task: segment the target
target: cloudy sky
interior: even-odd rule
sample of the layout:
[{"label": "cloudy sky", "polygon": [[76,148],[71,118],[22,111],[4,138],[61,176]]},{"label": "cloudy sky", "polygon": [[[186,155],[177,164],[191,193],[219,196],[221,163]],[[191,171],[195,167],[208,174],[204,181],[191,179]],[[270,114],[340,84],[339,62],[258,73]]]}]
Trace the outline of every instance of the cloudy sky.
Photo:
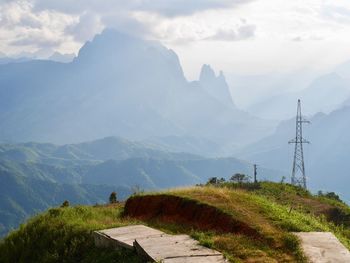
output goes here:
[{"label": "cloudy sky", "polygon": [[20,1],[0,0],[0,52],[11,56],[23,52],[37,52],[44,54],[56,51],[63,53],[77,53],[82,44],[107,27],[112,27],[125,32],[151,39],[156,39],[177,52],[179,56],[188,78],[192,79],[197,78],[200,64],[209,63],[217,69],[230,73],[249,74],[262,74],[272,72],[289,72],[305,69],[326,70],[337,64],[350,59],[350,0],[344,0],[219,0],[26,0]]}]

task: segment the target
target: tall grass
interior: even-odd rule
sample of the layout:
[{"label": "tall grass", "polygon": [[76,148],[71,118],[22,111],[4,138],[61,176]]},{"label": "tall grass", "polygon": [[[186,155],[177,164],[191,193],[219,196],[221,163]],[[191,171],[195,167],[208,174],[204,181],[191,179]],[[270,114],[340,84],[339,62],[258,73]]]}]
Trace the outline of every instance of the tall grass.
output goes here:
[{"label": "tall grass", "polygon": [[0,245],[0,262],[5,263],[61,263],[92,262],[98,263],[113,262],[130,262],[130,263],[143,262],[132,252],[124,250],[115,251],[108,249],[95,248],[91,232],[94,230],[125,225],[134,223],[124,221],[120,216],[122,207],[95,207],[77,206],[79,207],[55,208],[51,209],[44,213],[33,218],[26,224],[21,226],[19,230],[12,232]]},{"label": "tall grass", "polygon": [[[264,238],[259,240],[243,234],[223,233],[212,231],[202,231],[194,228],[190,225],[185,225],[174,222],[170,223],[154,218],[141,223],[163,230],[168,233],[178,234],[180,233],[189,234],[203,245],[220,251],[232,262],[306,262],[301,250],[299,241],[291,232],[325,231],[333,232],[346,247],[350,249],[350,227],[344,224],[336,224],[329,221],[324,215],[317,215],[315,205],[319,208],[337,207],[346,214],[349,208],[346,204],[337,201],[315,196],[305,190],[289,185],[264,182],[253,187],[233,184],[178,189],[160,192],[164,194],[180,196],[185,200],[193,200],[199,204],[204,203],[218,208],[235,219],[246,223],[251,227],[257,230]],[[54,208],[31,219],[17,230],[13,232],[0,243],[0,263],[65,263],[88,262],[101,263],[128,262],[132,263],[143,262],[132,252],[123,250],[115,251],[105,249],[95,248],[92,237],[92,231],[102,229],[140,223],[130,218],[123,218],[123,205],[89,207],[85,206]]]}]

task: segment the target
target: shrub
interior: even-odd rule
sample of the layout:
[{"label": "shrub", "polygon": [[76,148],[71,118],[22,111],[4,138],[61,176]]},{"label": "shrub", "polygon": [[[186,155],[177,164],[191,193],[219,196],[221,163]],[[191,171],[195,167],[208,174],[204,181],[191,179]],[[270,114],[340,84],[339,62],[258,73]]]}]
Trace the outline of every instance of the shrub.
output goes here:
[{"label": "shrub", "polygon": [[109,203],[112,204],[114,204],[118,202],[117,199],[117,193],[113,191],[110,195],[109,199]]},{"label": "shrub", "polygon": [[61,208],[68,207],[69,207],[70,204],[68,200],[66,200],[62,203]]},{"label": "shrub", "polygon": [[250,177],[244,174],[237,173],[233,175],[232,175],[230,179],[230,181],[237,183],[245,183],[249,182],[250,178]]}]

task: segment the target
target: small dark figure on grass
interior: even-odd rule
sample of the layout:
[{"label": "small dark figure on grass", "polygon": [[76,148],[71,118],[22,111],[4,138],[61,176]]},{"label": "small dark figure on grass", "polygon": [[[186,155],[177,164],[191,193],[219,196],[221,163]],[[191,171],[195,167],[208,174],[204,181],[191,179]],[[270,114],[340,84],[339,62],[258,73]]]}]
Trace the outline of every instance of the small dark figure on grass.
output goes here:
[{"label": "small dark figure on grass", "polygon": [[68,200],[66,200],[62,203],[61,208],[69,207],[70,204]]},{"label": "small dark figure on grass", "polygon": [[111,204],[115,204],[118,203],[117,197],[117,193],[113,191],[110,195],[109,199],[109,203]]}]

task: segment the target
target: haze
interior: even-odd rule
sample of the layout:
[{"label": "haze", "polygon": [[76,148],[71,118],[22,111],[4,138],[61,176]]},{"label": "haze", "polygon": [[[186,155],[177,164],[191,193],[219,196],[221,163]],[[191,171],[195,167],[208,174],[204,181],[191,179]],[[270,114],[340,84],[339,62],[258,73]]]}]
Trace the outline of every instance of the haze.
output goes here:
[{"label": "haze", "polygon": [[[350,4],[347,0],[333,1],[312,0],[302,1],[255,0],[227,0],[185,1],[181,0],[161,1],[123,1],[101,0],[77,1],[58,1],[30,0],[28,1],[0,1],[0,51],[10,56],[28,56],[32,52],[38,57],[47,57],[55,51],[65,54],[77,53],[80,47],[87,41],[107,27],[131,34],[161,41],[166,46],[173,49],[179,55],[186,77],[191,80],[197,79],[201,65],[206,63],[212,65],[217,71],[223,70],[228,78],[232,93],[237,97],[237,104],[246,109],[255,99],[253,93],[235,85],[235,80],[230,74],[247,75],[305,73],[313,75],[331,71],[334,67],[350,58]],[[263,92],[270,92],[266,87]]]}]

